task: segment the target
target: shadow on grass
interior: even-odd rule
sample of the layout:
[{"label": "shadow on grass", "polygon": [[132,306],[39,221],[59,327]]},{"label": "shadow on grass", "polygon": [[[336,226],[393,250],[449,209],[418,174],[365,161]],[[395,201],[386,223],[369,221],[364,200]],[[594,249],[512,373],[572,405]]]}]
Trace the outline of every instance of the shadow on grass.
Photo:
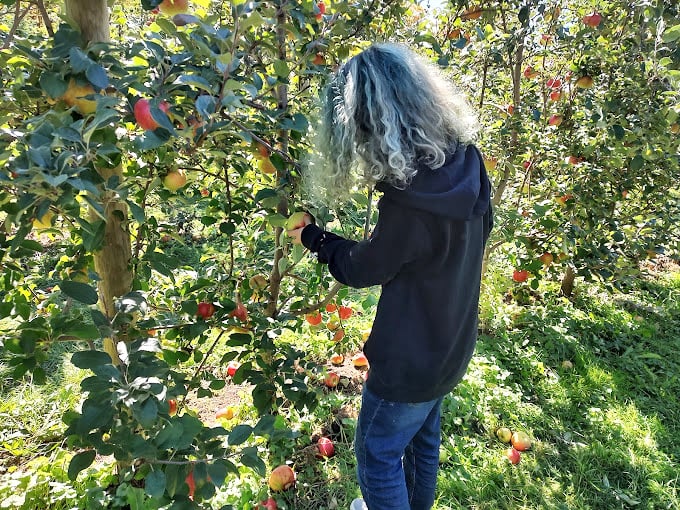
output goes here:
[{"label": "shadow on grass", "polygon": [[[584,296],[572,302],[556,299],[547,305],[528,308],[516,319],[515,328],[494,337],[482,336],[469,376],[449,400],[449,411],[455,418],[444,423],[445,439],[453,443],[453,458],[442,468],[439,508],[509,509],[532,508],[564,509],[679,508],[678,483],[680,444],[677,440],[680,426],[680,362],[680,287],[675,282],[645,281],[620,298]],[[524,455],[520,466],[511,466],[503,457],[504,447],[492,435],[500,424],[528,431],[535,441],[532,451]],[[486,427],[478,431],[480,422]]]}]

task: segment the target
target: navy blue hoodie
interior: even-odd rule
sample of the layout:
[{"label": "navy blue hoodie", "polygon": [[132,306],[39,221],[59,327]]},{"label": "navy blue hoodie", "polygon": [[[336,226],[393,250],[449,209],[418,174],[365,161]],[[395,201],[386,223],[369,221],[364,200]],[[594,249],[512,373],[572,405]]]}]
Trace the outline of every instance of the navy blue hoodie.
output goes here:
[{"label": "navy blue hoodie", "polygon": [[481,271],[484,247],[493,223],[490,201],[490,185],[479,150],[473,145],[461,145],[440,169],[421,168],[406,189],[399,189],[380,182],[376,188],[383,193],[378,205],[380,218],[370,238],[359,242],[348,240],[313,225],[306,226],[302,233],[302,243],[318,256],[319,261],[328,264],[330,272],[339,282],[357,288],[380,285],[382,289],[372,330],[363,348],[371,366],[367,384],[370,391],[387,401],[418,402],[432,400],[449,393],[464,375],[476,345]]}]

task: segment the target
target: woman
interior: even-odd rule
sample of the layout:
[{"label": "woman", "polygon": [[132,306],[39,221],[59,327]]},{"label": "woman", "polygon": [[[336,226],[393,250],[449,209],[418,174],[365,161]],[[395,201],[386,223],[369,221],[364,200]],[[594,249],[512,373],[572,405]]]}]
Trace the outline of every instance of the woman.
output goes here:
[{"label": "woman", "polygon": [[435,498],[440,440],[440,409],[443,398],[463,377],[475,347],[482,258],[492,224],[489,182],[479,150],[472,144],[477,130],[476,118],[467,103],[437,69],[401,45],[375,44],[346,62],[333,77],[325,92],[318,149],[323,151],[321,161],[310,169],[313,185],[331,200],[348,193],[357,179],[352,169],[358,169],[358,179],[382,192],[377,226],[369,239],[358,242],[342,238],[313,224],[310,216],[305,217],[304,226],[287,233],[311,250],[339,282],[354,287],[383,286],[372,330],[363,348],[371,367],[364,390],[355,439],[358,480],[364,500],[354,500],[351,508],[377,510],[416,510],[432,508]]}]

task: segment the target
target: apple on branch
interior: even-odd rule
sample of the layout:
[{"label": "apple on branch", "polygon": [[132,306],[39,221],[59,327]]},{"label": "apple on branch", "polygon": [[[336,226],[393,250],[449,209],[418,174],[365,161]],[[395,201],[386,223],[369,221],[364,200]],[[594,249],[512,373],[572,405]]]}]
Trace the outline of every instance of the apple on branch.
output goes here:
[{"label": "apple on branch", "polygon": [[583,17],[582,20],[585,25],[592,28],[597,28],[602,21],[602,15],[595,11],[590,14]]},{"label": "apple on branch", "polygon": [[173,16],[177,14],[182,14],[188,12],[188,0],[163,0],[158,7],[161,13],[169,16]]},{"label": "apple on branch", "polygon": [[182,170],[174,170],[167,173],[163,178],[163,185],[169,190],[174,192],[186,185],[187,181],[187,178],[185,174]]},{"label": "apple on branch", "polygon": [[[144,130],[154,130],[160,126],[151,113],[151,104],[148,99],[142,98],[137,101],[133,107],[133,111],[136,123]],[[161,101],[158,106],[158,107],[162,112],[167,114],[170,109],[170,104],[166,101]]]},{"label": "apple on branch", "polygon": [[587,75],[583,75],[576,80],[576,86],[579,88],[587,89],[592,87],[594,83],[594,81],[592,77]]},{"label": "apple on branch", "polygon": [[288,231],[295,230],[303,227],[310,223],[313,223],[313,217],[308,213],[303,211],[299,211],[290,215],[288,219],[285,224],[285,229]]}]

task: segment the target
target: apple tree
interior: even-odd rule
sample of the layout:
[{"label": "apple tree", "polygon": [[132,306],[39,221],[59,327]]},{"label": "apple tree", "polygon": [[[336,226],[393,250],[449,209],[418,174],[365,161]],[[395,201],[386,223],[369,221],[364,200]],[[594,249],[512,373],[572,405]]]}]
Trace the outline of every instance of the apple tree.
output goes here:
[{"label": "apple tree", "polygon": [[[0,316],[10,327],[2,332],[2,346],[16,378],[31,376],[36,383],[47,378],[42,365],[56,341],[74,344],[73,364],[89,373],[82,383],[83,405],[65,413],[66,436],[75,453],[68,470],[73,480],[101,454],[115,457],[117,476],[114,504],[165,505],[172,501],[189,508],[209,500],[224,480],[246,466],[261,473],[265,468],[257,443],[291,440],[282,415],[286,406],[311,409],[316,405],[315,367],[295,348],[277,341],[284,328],[300,328],[303,313],[324,303],[336,289],[320,271],[309,282],[295,273],[304,253],[287,242],[282,227],[290,211],[301,205],[298,187],[302,160],[311,149],[306,137],[311,109],[324,75],[377,27],[376,20],[397,17],[405,10],[399,2],[338,3],[331,8],[317,2],[176,2],[172,9],[159,0],[114,4],[109,15],[106,1],[65,0],[66,23],[8,41],[9,50],[0,54],[6,91],[3,115],[0,255],[3,267]],[[187,405],[191,399],[208,397],[227,383],[220,367],[235,359],[241,364],[232,381],[250,383],[259,420],[230,427],[207,427]],[[11,2],[19,14],[21,2]]]},{"label": "apple tree", "polygon": [[645,3],[614,2],[506,1],[475,4],[459,0],[440,16],[434,34],[417,37],[439,63],[453,70],[480,109],[483,128],[481,143],[495,187],[494,203],[497,207],[498,227],[489,251],[500,248],[513,269],[523,270],[532,275],[527,284],[537,289],[539,277],[562,276],[562,293],[570,295],[576,275],[618,283],[637,273],[639,260],[664,252],[678,254],[678,199],[675,183],[678,178],[678,95],[677,4],[663,1],[652,7]]}]

